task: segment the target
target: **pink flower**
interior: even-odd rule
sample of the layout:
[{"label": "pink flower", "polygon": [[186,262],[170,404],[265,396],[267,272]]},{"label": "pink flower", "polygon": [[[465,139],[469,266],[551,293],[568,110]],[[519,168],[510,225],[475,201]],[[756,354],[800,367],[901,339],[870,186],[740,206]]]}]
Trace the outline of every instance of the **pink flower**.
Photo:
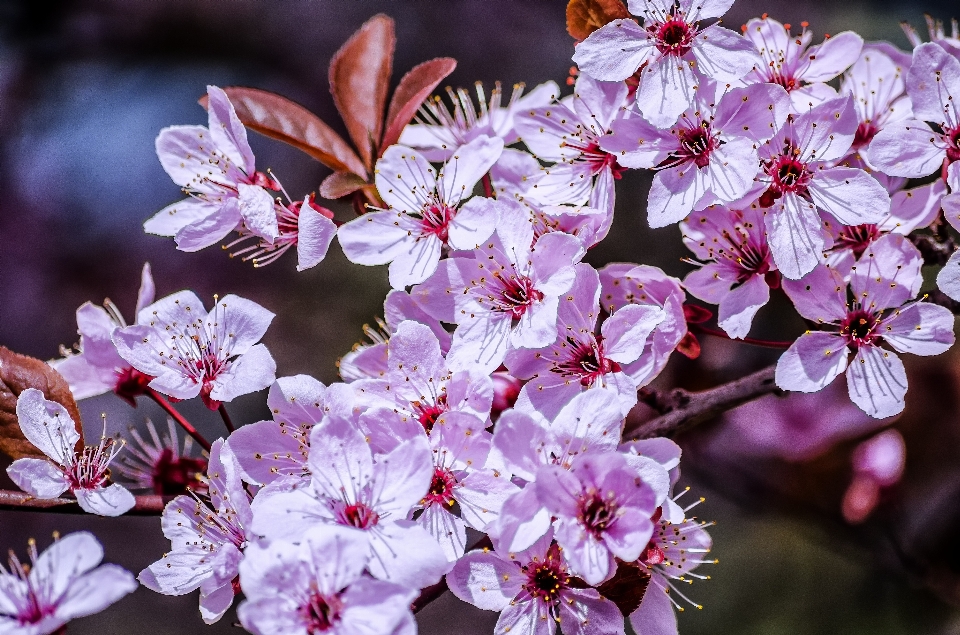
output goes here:
[{"label": "pink flower", "polygon": [[[952,192],[942,198],[942,207],[945,220],[956,229],[960,226],[960,163],[950,163],[948,168],[946,182]],[[937,284],[940,290],[955,300],[960,298],[960,251],[956,251],[937,275]]]},{"label": "pink flower", "polygon": [[[896,414],[903,410],[907,383],[904,367],[898,356],[880,346],[885,343],[895,351],[934,356],[945,351],[954,343],[952,312],[942,307],[924,302],[912,302],[922,283],[920,272],[922,260],[916,248],[902,236],[888,235],[872,244],[848,274],[852,299],[848,300],[844,274],[821,265],[799,281],[784,281],[784,289],[802,316],[819,324],[833,326],[836,331],[807,331],[781,357],[777,365],[776,382],[781,388],[803,392],[817,392],[846,370],[850,399],[871,416],[881,418]],[[853,353],[853,364],[848,362]]]},{"label": "pink flower", "polygon": [[630,117],[613,122],[612,133],[601,141],[601,147],[615,155],[619,164],[632,168],[657,168],[649,196],[647,209],[649,226],[656,228],[676,223],[695,210],[701,210],[711,204],[735,202],[746,194],[759,170],[757,148],[772,137],[783,124],[790,109],[789,96],[780,86],[764,84],[732,89],[720,94],[716,85],[709,81],[700,88],[690,106],[669,129],[661,130],[639,117]]},{"label": "pink flower", "polygon": [[695,214],[681,225],[684,242],[704,264],[686,276],[683,285],[692,295],[706,302],[719,305],[718,325],[732,338],[744,338],[749,332],[756,312],[769,301],[771,285],[779,286],[779,279],[764,232],[763,213],[755,204],[743,210],[730,210],[724,207],[711,207]]},{"label": "pink flower", "polygon": [[181,452],[176,425],[172,418],[167,418],[168,433],[161,439],[152,421],[146,421],[150,437],[148,441],[134,428],[130,427],[130,433],[136,443],[136,447],[127,445],[127,454],[121,456],[115,468],[117,472],[134,483],[132,487],[151,491],[158,495],[175,495],[184,493],[189,489],[199,490],[205,487],[199,479],[206,470],[207,460],[190,456],[193,440],[190,436],[185,436]]},{"label": "pink flower", "polygon": [[836,97],[836,92],[825,83],[838,76],[857,61],[863,47],[863,38],[849,30],[826,39],[822,44],[811,47],[812,34],[803,22],[801,34],[792,36],[787,26],[770,18],[749,20],[744,29],[744,37],[750,41],[760,53],[762,60],[745,79],[748,83],[768,82],[781,85],[789,92],[796,112],[804,112],[811,107]]},{"label": "pink flower", "polygon": [[454,371],[472,369],[485,374],[495,371],[501,364],[507,351],[512,348],[540,348],[555,341],[559,296],[568,291],[575,277],[574,266],[583,255],[582,245],[575,237],[560,232],[543,235],[532,247],[533,228],[524,214],[506,214],[501,218],[494,236],[468,257],[456,257],[445,260],[431,278],[414,289],[412,293],[426,313],[442,321],[458,324],[447,359],[448,367]]},{"label": "pink flower", "polygon": [[482,136],[464,145],[446,163],[438,174],[425,157],[413,149],[398,145],[388,148],[377,163],[375,180],[379,193],[388,209],[369,212],[341,226],[337,234],[345,254],[352,262],[365,265],[390,264],[390,284],[397,289],[424,281],[435,271],[443,247],[459,250],[472,249],[488,238],[496,226],[499,214],[496,201],[485,197],[471,197],[475,185],[496,161],[503,149],[501,139]]},{"label": "pink flower", "polygon": [[137,585],[131,574],[119,566],[111,564],[98,565],[103,557],[103,548],[92,534],[82,531],[59,538],[38,557],[35,541],[30,541],[29,550],[30,564],[22,564],[11,550],[8,570],[0,566],[0,633],[23,635],[48,635],[60,631],[69,620],[95,614],[105,609],[136,589]]},{"label": "pink flower", "polygon": [[196,295],[189,291],[180,291],[141,309],[137,325],[118,329],[112,338],[121,357],[142,373],[152,376],[151,388],[177,399],[189,399],[199,395],[208,407],[215,410],[221,402],[228,402],[239,396],[264,389],[274,381],[276,365],[265,346],[258,343],[275,315],[252,301],[233,295],[217,298],[212,312],[208,313]]},{"label": "pink flower", "polygon": [[388,635],[416,635],[416,625],[409,605],[416,597],[416,591],[391,583],[363,576],[370,554],[363,535],[342,527],[318,526],[309,531],[298,545],[280,541],[250,547],[240,567],[240,580],[246,599],[238,608],[238,616],[244,628],[257,635],[297,635],[320,633],[335,635],[383,634]]},{"label": "pink flower", "polygon": [[133,495],[121,485],[110,482],[109,466],[122,446],[115,443],[114,439],[103,436],[98,446],[86,446],[78,453],[75,448],[80,439],[76,424],[61,404],[45,399],[41,390],[30,388],[22,392],[17,399],[16,411],[21,431],[26,439],[50,459],[25,458],[17,459],[7,469],[8,476],[24,491],[38,499],[55,499],[68,490],[75,496],[80,507],[86,512],[104,516],[120,516],[136,504]]},{"label": "pink flower", "polygon": [[[118,354],[116,346],[111,339],[114,331],[127,325],[116,305],[106,299],[102,308],[87,301],[77,311],[78,331],[81,337],[77,354],[69,354],[63,359],[54,360],[51,364],[68,382],[76,400],[84,399],[112,391],[132,405],[136,406],[135,397],[143,393],[146,386],[152,378],[136,370]],[[138,316],[142,308],[154,301],[155,288],[149,263],[145,263],[141,275],[141,284],[138,296],[136,311]]]},{"label": "pink flower", "polygon": [[701,28],[700,21],[722,16],[733,3],[725,0],[684,0],[665,2],[661,0],[628,0],[630,13],[644,17],[643,27],[629,19],[618,19],[600,28],[578,45],[573,60],[583,72],[599,80],[620,82],[629,78],[639,71],[640,80],[636,95],[637,106],[647,120],[658,127],[668,127],[693,103],[696,89],[709,79],[728,84],[740,79],[760,62],[749,41],[737,34],[716,24]]},{"label": "pink flower", "polygon": [[853,478],[844,495],[842,509],[845,520],[853,524],[864,521],[879,503],[882,489],[895,485],[900,479],[904,470],[906,457],[906,446],[902,436],[896,429],[888,429],[863,442],[856,447],[851,457],[854,470]]},{"label": "pink flower", "polygon": [[648,336],[664,318],[664,312],[657,306],[627,305],[602,322],[599,334],[595,332],[599,315],[600,280],[597,273],[590,265],[580,264],[576,266],[576,281],[560,303],[558,311],[557,338],[550,346],[539,349],[514,349],[506,355],[505,364],[513,376],[529,380],[520,391],[518,408],[538,410],[545,418],[552,419],[577,393],[594,388],[606,388],[618,394],[621,402],[621,411],[624,417],[637,402],[637,389],[633,381],[622,372],[621,365],[635,362],[643,352]]},{"label": "pink flower", "polygon": [[235,593],[234,584],[245,547],[252,536],[249,531],[251,520],[250,498],[243,486],[237,461],[230,449],[219,439],[212,444],[207,474],[209,503],[193,494],[178,496],[165,506],[162,518],[163,533],[171,542],[172,550],[140,573],[139,580],[149,589],[167,595],[183,595],[200,588],[200,612],[205,623],[216,623],[232,604]]},{"label": "pink flower", "polygon": [[774,262],[785,277],[795,280],[810,272],[823,259],[824,241],[821,217],[817,210],[822,209],[844,224],[855,225],[880,222],[890,211],[890,199],[885,189],[863,170],[846,167],[831,167],[832,163],[846,155],[856,135],[857,116],[850,96],[829,100],[796,117],[792,116],[771,140],[761,148],[760,155],[763,169],[758,181],[766,190],[759,200],[760,207],[769,208],[765,216],[765,227]]},{"label": "pink flower", "polygon": [[188,198],[164,208],[144,224],[146,233],[175,237],[178,249],[191,252],[213,245],[241,226],[271,242],[279,236],[279,231],[273,197],[265,188],[278,189],[276,183],[264,174],[256,172],[254,157],[247,140],[246,132],[226,94],[217,86],[208,86],[208,126],[172,126],[161,131],[156,140],[156,151],[164,170],[188,194]]},{"label": "pink flower", "polygon": [[457,597],[481,609],[501,612],[493,634],[523,633],[533,635],[555,635],[558,624],[564,635],[624,635],[623,615],[614,603],[601,596],[596,589],[576,585],[557,544],[552,541],[552,531],[524,551],[503,555],[498,551],[472,551],[459,560],[447,577],[447,585]]}]

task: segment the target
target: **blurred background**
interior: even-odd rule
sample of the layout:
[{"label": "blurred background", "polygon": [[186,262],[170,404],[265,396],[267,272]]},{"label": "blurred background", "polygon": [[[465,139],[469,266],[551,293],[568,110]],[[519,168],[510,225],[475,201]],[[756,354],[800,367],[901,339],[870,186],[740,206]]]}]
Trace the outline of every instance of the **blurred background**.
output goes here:
[{"label": "blurred background", "polygon": [[[154,157],[154,137],[167,124],[206,124],[206,114],[196,102],[208,84],[253,86],[281,93],[311,109],[345,136],[326,84],[328,60],[341,43],[370,16],[383,11],[396,20],[394,80],[417,63],[436,56],[453,56],[460,64],[447,83],[468,88],[475,82],[565,82],[574,45],[565,30],[564,0],[395,0],[264,1],[246,0],[3,0],[0,11],[0,345],[46,360],[77,341],[74,310],[85,301],[110,298],[131,318],[142,264],[152,263],[159,297],[189,287],[203,297],[236,292],[278,313],[264,341],[278,362],[280,376],[306,372],[327,383],[337,380],[335,361],[362,337],[361,326],[381,313],[387,282],[386,268],[349,265],[336,245],[321,266],[297,275],[293,253],[258,271],[214,248],[193,255],[175,251],[173,240],[144,235],[142,221],[181,195]],[[679,618],[681,634],[960,634],[960,374],[956,353],[933,358],[906,357],[911,385],[905,413],[895,421],[872,422],[847,401],[843,384],[814,397],[768,397],[682,437],[684,483],[706,499],[697,513],[718,523],[712,530],[719,565],[706,565],[712,579],[685,590],[704,610],[689,607]],[[725,17],[730,29],[765,11],[782,22],[808,21],[816,39],[848,29],[907,48],[900,20],[923,26],[923,12],[948,20],[960,7],[947,0],[808,1],[740,0]],[[52,514],[0,512],[0,548],[23,552],[31,535],[45,547],[53,530],[91,529],[106,546],[106,559],[138,572],[169,548],[156,518],[105,519]],[[688,270],[678,228],[646,229],[644,207],[649,177],[631,171],[619,182],[616,218],[611,236],[587,256],[592,265],[623,261],[655,265],[678,277]],[[70,624],[70,634],[171,633],[235,633],[235,613],[209,628],[199,619],[196,594],[173,599],[141,589],[108,610]],[[703,355],[693,362],[676,354],[657,385],[702,389],[774,362],[779,352],[702,336]],[[271,166],[294,198],[316,189],[328,170],[294,149],[249,133],[260,170]],[[497,616],[465,605],[448,594],[418,615],[421,633],[490,633]],[[111,395],[81,403],[88,436],[96,436],[102,411],[111,433],[163,419],[158,408],[142,399],[135,410]],[[781,293],[758,316],[754,336],[783,340],[804,329]],[[234,422],[247,423],[268,417],[262,393],[229,404]],[[220,420],[199,404],[188,403],[182,410],[210,438],[220,434]],[[890,460],[877,471],[862,443],[889,426],[896,430],[872,448]],[[350,208],[333,204],[339,218],[350,218]]]}]

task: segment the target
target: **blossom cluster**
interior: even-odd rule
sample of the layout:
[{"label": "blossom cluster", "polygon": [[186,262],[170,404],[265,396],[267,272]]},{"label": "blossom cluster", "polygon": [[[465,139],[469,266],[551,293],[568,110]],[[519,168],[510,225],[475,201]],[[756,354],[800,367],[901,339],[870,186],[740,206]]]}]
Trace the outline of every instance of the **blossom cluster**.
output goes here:
[{"label": "blossom cluster", "polygon": [[[920,295],[924,258],[913,240],[916,230],[960,228],[960,50],[938,32],[908,53],[845,31],[816,44],[806,24],[799,33],[767,16],[747,22],[739,35],[718,23],[732,2],[629,0],[629,14],[599,27],[576,45],[574,93],[564,96],[552,81],[503,102],[500,87],[477,107],[466,90],[429,101],[393,143],[377,151],[362,214],[342,223],[311,194],[292,200],[272,172],[257,172],[245,125],[226,90],[208,87],[208,126],[176,126],[162,130],[155,145],[163,168],[189,196],[146,221],[146,232],[173,237],[181,251],[201,250],[237,234],[226,247],[262,266],[295,249],[298,271],[319,264],[336,236],[347,259],[361,265],[389,265],[382,326],[340,360],[341,382],[325,385],[307,374],[281,378],[263,339],[275,314],[236,294],[214,298],[211,310],[190,290],[154,299],[154,282],[145,266],[135,322],[128,325],[113,305],[79,307],[79,349],[56,364],[79,399],[111,391],[135,404],[140,395],[156,400],[193,436],[170,402],[196,398],[224,416],[229,434],[206,445],[205,459],[178,452],[177,436],[145,442],[123,474],[174,498],[163,509],[162,528],[173,548],[139,574],[141,585],[169,596],[199,591],[203,621],[219,621],[242,591],[238,620],[251,633],[415,633],[411,602],[441,580],[465,603],[500,613],[495,633],[623,634],[627,619],[637,633],[676,633],[675,607],[691,603],[675,583],[704,576],[692,571],[710,559],[711,536],[678,500],[680,447],[667,438],[624,439],[625,419],[676,350],[696,356],[692,327],[708,312],[689,303],[687,295],[717,307],[717,325],[731,340],[745,339],[772,292],[783,292],[809,329],[788,345],[776,366],[776,383],[785,391],[818,392],[845,373],[850,400],[872,418],[890,417],[904,409],[908,375],[898,354],[938,355],[954,344],[952,312]],[[17,404],[22,433],[50,459],[22,458],[8,471],[19,486],[40,499],[71,492],[86,511],[113,516],[133,507],[133,495],[109,477],[113,440],[78,451],[76,426],[63,407],[28,389]],[[635,168],[655,171],[646,209],[651,228],[678,226],[695,268],[681,280],[649,265],[616,263],[597,269],[583,258],[613,227],[616,181]],[[223,404],[264,389],[272,419],[233,428]],[[960,256],[954,254],[936,277],[941,292],[960,301]],[[866,448],[861,471],[874,493],[896,479],[872,465]],[[634,588],[632,602],[609,590],[616,585]],[[174,475],[179,490],[161,489]]]}]

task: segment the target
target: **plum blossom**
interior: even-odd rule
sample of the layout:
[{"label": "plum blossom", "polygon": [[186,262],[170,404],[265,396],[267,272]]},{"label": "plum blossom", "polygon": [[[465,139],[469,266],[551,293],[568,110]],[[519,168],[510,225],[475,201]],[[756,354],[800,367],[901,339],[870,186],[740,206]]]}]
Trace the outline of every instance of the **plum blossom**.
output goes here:
[{"label": "plum blossom", "polygon": [[640,356],[635,362],[623,365],[623,370],[639,388],[646,386],[657,377],[666,365],[672,352],[689,336],[683,306],[687,296],[679,280],[667,275],[660,269],[652,266],[623,263],[612,263],[599,270],[601,285],[601,307],[610,314],[628,305],[652,305],[663,309],[665,316],[648,339]]},{"label": "plum blossom", "polygon": [[[890,234],[874,242],[849,271],[849,286],[853,299],[848,300],[845,273],[821,265],[799,281],[784,281],[783,287],[802,316],[819,324],[835,327],[830,331],[807,331],[781,357],[776,368],[776,382],[782,389],[816,393],[845,371],[851,400],[869,415],[880,419],[903,411],[907,382],[904,366],[895,352],[907,352],[920,355],[937,355],[947,350],[954,342],[952,313],[944,307],[914,300],[922,282],[920,271],[922,260],[916,248],[902,236]],[[881,343],[889,346],[894,352],[882,348]]]},{"label": "plum blossom", "polygon": [[712,82],[703,85],[689,107],[669,129],[659,129],[640,117],[630,117],[614,122],[611,133],[601,141],[601,147],[614,154],[621,165],[632,168],[657,168],[649,196],[647,210],[649,226],[656,228],[676,223],[695,210],[701,210],[712,204],[737,201],[746,194],[759,170],[757,148],[772,137],[785,121],[790,109],[789,96],[780,86],[761,84],[729,90],[720,94]]},{"label": "plum blossom", "polygon": [[733,3],[728,1],[681,0],[668,2],[657,0],[628,0],[629,13],[645,18],[642,26],[632,19],[617,19],[603,26],[578,45],[573,60],[583,72],[599,80],[621,82],[639,72],[639,84],[636,94],[637,106],[647,120],[657,127],[666,128],[673,124],[679,115],[693,103],[695,94],[705,81],[714,80],[719,83],[731,83],[739,80],[761,62],[749,41],[716,23],[701,28],[701,21],[721,17]]},{"label": "plum blossom", "polygon": [[27,493],[39,499],[54,499],[69,490],[76,498],[79,505],[85,512],[105,516],[118,516],[130,510],[135,504],[134,496],[120,484],[110,482],[110,464],[120,451],[122,444],[104,435],[97,446],[87,446],[78,451],[76,447],[81,438],[77,425],[63,405],[44,398],[43,392],[32,387],[21,393],[17,400],[16,411],[20,429],[24,437],[49,459],[29,458],[16,459],[6,470],[12,481]]},{"label": "plum blossom", "polygon": [[759,199],[760,206],[768,209],[765,216],[765,227],[774,262],[785,277],[795,280],[810,272],[823,258],[825,243],[821,217],[817,210],[822,209],[847,226],[880,222],[890,211],[890,198],[883,186],[861,169],[839,166],[832,167],[832,163],[846,154],[855,138],[857,118],[850,96],[827,100],[798,116],[791,116],[774,137],[760,149],[762,172],[757,182],[766,189]]},{"label": "plum blossom", "polygon": [[416,598],[416,591],[396,584],[371,578],[362,574],[371,555],[363,535],[342,527],[318,526],[307,532],[299,545],[281,541],[251,545],[240,567],[240,580],[246,599],[238,608],[238,616],[243,627],[256,635],[297,635],[320,633],[339,635],[370,635],[377,633],[396,635],[416,635],[416,625],[409,605]]},{"label": "plum blossom", "polygon": [[771,287],[778,288],[780,279],[766,240],[763,222],[763,213],[755,204],[743,210],[731,210],[724,207],[712,207],[693,215],[681,225],[684,243],[703,264],[684,278],[684,287],[694,296],[706,302],[719,305],[718,324],[731,338],[747,337],[757,311],[769,301]]},{"label": "plum blossom", "polygon": [[447,577],[447,585],[458,598],[481,609],[501,612],[493,633],[500,635],[511,633],[528,633],[532,635],[555,635],[558,624],[564,635],[624,635],[624,620],[619,608],[592,588],[582,588],[576,584],[551,531],[524,551],[512,552],[478,550],[472,551],[459,560]]},{"label": "plum blossom", "polygon": [[187,399],[200,396],[209,409],[217,410],[221,402],[228,402],[239,396],[264,389],[274,382],[276,365],[265,345],[258,344],[275,315],[255,302],[230,294],[220,299],[215,296],[215,306],[209,314],[193,291],[180,291],[143,308],[138,315],[138,325],[117,329],[112,338],[121,357],[142,373],[152,376],[149,387],[176,399]]},{"label": "plum blossom", "polygon": [[208,497],[203,500],[195,494],[176,496],[164,509],[161,524],[165,537],[171,541],[172,550],[140,573],[139,580],[147,588],[166,595],[183,595],[200,588],[200,615],[208,625],[217,622],[232,604],[235,593],[234,583],[245,547],[254,536],[250,533],[251,517],[250,498],[242,484],[239,466],[232,452],[221,438],[212,445],[207,473]]},{"label": "plum blossom", "polygon": [[550,346],[539,349],[516,349],[507,353],[505,364],[513,376],[529,380],[521,389],[518,399],[519,408],[537,410],[548,419],[553,419],[572,397],[584,390],[603,387],[615,391],[620,397],[622,415],[626,415],[637,402],[637,389],[633,381],[622,372],[621,365],[635,362],[641,355],[649,335],[665,316],[663,310],[656,306],[627,305],[603,321],[598,334],[596,328],[600,310],[600,283],[598,273],[588,265],[579,263],[576,267],[576,279],[570,290],[561,300],[558,311],[557,338]]},{"label": "plum blossom", "polygon": [[162,130],[156,140],[156,152],[165,172],[190,196],[161,210],[143,225],[148,234],[174,237],[179,250],[190,252],[209,247],[241,227],[271,242],[280,236],[273,198],[269,191],[279,189],[278,184],[265,174],[256,171],[254,156],[247,140],[246,132],[225,92],[215,86],[208,86],[208,126],[172,126]]},{"label": "plum blossom", "polygon": [[422,587],[435,583],[447,569],[447,560],[439,544],[426,530],[408,518],[411,512],[427,495],[435,472],[431,450],[421,428],[386,453],[374,455],[374,449],[354,422],[344,416],[330,415],[313,428],[310,435],[309,479],[281,479],[261,490],[254,501],[253,531],[269,540],[300,541],[311,527],[326,524],[349,527],[366,537],[370,556],[368,568],[373,577],[399,584]]},{"label": "plum blossom", "polygon": [[[928,30],[929,40],[938,44],[960,60],[960,25],[956,19],[951,20],[951,32],[949,36],[945,32],[943,21],[934,18],[928,14],[924,14]],[[908,40],[915,49],[923,44],[921,36],[913,26],[906,22],[901,22],[901,27]],[[900,53],[909,61],[910,53]]]},{"label": "plum blossom", "polygon": [[851,31],[846,31],[826,39],[823,43],[811,47],[812,35],[805,22],[801,24],[801,33],[795,36],[790,33],[790,25],[765,17],[751,20],[744,27],[744,37],[752,43],[759,52],[762,60],[744,80],[748,83],[773,83],[784,87],[790,94],[795,112],[801,113],[813,106],[836,97],[836,91],[825,83],[838,76],[857,61],[863,47],[863,38]]},{"label": "plum blossom", "polygon": [[375,180],[378,191],[388,209],[371,211],[341,226],[338,232],[340,243],[348,259],[358,264],[369,265],[389,264],[390,283],[396,290],[424,281],[435,271],[444,246],[456,250],[473,249],[488,238],[496,226],[499,215],[496,200],[484,197],[471,197],[475,186],[497,160],[503,148],[503,140],[482,135],[464,145],[444,165],[438,174],[425,157],[414,149],[399,145],[388,148],[377,163]]},{"label": "plum blossom", "polygon": [[358,399],[373,406],[388,407],[419,422],[429,434],[440,415],[448,412],[463,412],[482,422],[488,420],[493,397],[493,385],[488,373],[472,368],[451,372],[442,353],[439,340],[428,326],[409,320],[400,323],[388,344],[388,356],[387,369],[381,378],[361,380],[352,384],[359,393]]},{"label": "plum blossom", "polygon": [[506,146],[515,143],[520,139],[515,124],[516,115],[523,111],[548,105],[559,96],[559,88],[555,82],[547,81],[524,95],[525,84],[515,84],[509,100],[503,105],[503,89],[500,82],[496,82],[488,103],[482,84],[478,81],[475,86],[478,108],[466,89],[459,88],[455,91],[448,86],[447,92],[452,109],[438,96],[424,102],[419,112],[419,123],[406,126],[401,134],[398,144],[414,148],[431,161],[446,161],[464,145],[481,136],[501,138]]},{"label": "plum blossom", "polygon": [[199,479],[206,470],[207,459],[190,456],[193,440],[190,436],[185,436],[182,449],[180,448],[176,425],[172,418],[167,418],[167,434],[161,439],[152,421],[147,421],[149,439],[145,439],[134,427],[129,428],[135,444],[126,445],[127,453],[121,455],[115,467],[116,471],[127,479],[133,482],[132,488],[136,489],[149,490],[158,495],[174,495],[186,493],[187,489],[198,491],[205,489],[205,485]]},{"label": "plum blossom", "polygon": [[98,613],[137,589],[136,581],[129,572],[117,565],[100,563],[103,557],[103,547],[90,532],[79,531],[60,538],[56,533],[54,543],[38,555],[35,540],[29,542],[30,563],[22,563],[11,550],[8,570],[0,564],[0,633],[23,635],[49,635],[61,631],[70,620]]},{"label": "plum blossom", "polygon": [[[152,378],[136,370],[118,354],[117,349],[111,338],[115,329],[128,326],[116,305],[108,299],[101,308],[87,301],[76,311],[78,330],[81,338],[75,355],[68,352],[64,358],[55,360],[50,363],[68,382],[75,399],[81,400],[112,391],[132,405],[136,406],[135,397],[143,393],[146,386]],[[136,315],[140,313],[141,309],[154,301],[155,287],[149,263],[145,263],[141,275],[141,284],[137,298]]]},{"label": "plum blossom", "polygon": [[574,237],[563,233],[546,233],[533,246],[533,228],[526,215],[508,214],[502,217],[494,235],[482,247],[465,257],[455,257],[445,260],[430,279],[414,288],[412,294],[427,313],[442,321],[457,324],[447,359],[448,368],[454,371],[474,369],[484,374],[496,371],[510,348],[539,348],[550,344],[557,339],[556,326],[560,296],[569,290],[575,278],[574,266],[583,256],[582,244]]}]

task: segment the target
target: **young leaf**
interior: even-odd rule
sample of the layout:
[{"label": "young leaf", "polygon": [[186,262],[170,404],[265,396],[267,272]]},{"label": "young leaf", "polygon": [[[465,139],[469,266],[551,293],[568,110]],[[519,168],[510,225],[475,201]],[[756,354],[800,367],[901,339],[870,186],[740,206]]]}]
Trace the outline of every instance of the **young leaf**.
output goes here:
[{"label": "young leaf", "polygon": [[378,14],[366,22],[337,52],[331,60],[329,71],[330,88],[336,105],[364,164],[371,171],[376,156],[382,134],[384,112],[391,74],[395,44],[394,21],[386,15]]},{"label": "young leaf", "polygon": [[618,560],[618,567],[613,577],[600,585],[597,589],[601,595],[614,602],[626,618],[640,606],[650,581],[650,574],[633,563],[629,563]]},{"label": "young leaf", "polygon": [[616,19],[631,17],[629,13],[621,0],[569,0],[566,10],[567,30],[572,37],[579,41],[583,41],[594,31]]},{"label": "young leaf", "polygon": [[456,68],[456,60],[449,58],[436,58],[417,65],[403,76],[391,99],[387,116],[387,125],[380,148],[384,149],[397,142],[404,127],[408,124],[424,101],[431,94],[438,84]]},{"label": "young leaf", "polygon": [[43,458],[45,456],[23,436],[16,413],[16,405],[19,394],[30,387],[43,391],[45,398],[59,403],[64,406],[76,425],[81,436],[78,446],[82,448],[83,442],[79,411],[66,380],[49,365],[40,360],[13,352],[0,345],[0,451],[14,459],[29,457]]},{"label": "young leaf", "polygon": [[[305,108],[277,94],[257,89],[241,87],[226,87],[225,91],[234,107],[240,120],[246,127],[266,136],[285,142],[299,149],[335,171],[348,171],[366,179],[368,172],[356,154],[344,140],[318,117]],[[200,104],[207,108],[207,96],[200,99]]]},{"label": "young leaf", "polygon": [[356,175],[349,172],[335,172],[324,179],[320,185],[319,192],[323,198],[333,200],[352,194],[366,185],[365,181]]}]

